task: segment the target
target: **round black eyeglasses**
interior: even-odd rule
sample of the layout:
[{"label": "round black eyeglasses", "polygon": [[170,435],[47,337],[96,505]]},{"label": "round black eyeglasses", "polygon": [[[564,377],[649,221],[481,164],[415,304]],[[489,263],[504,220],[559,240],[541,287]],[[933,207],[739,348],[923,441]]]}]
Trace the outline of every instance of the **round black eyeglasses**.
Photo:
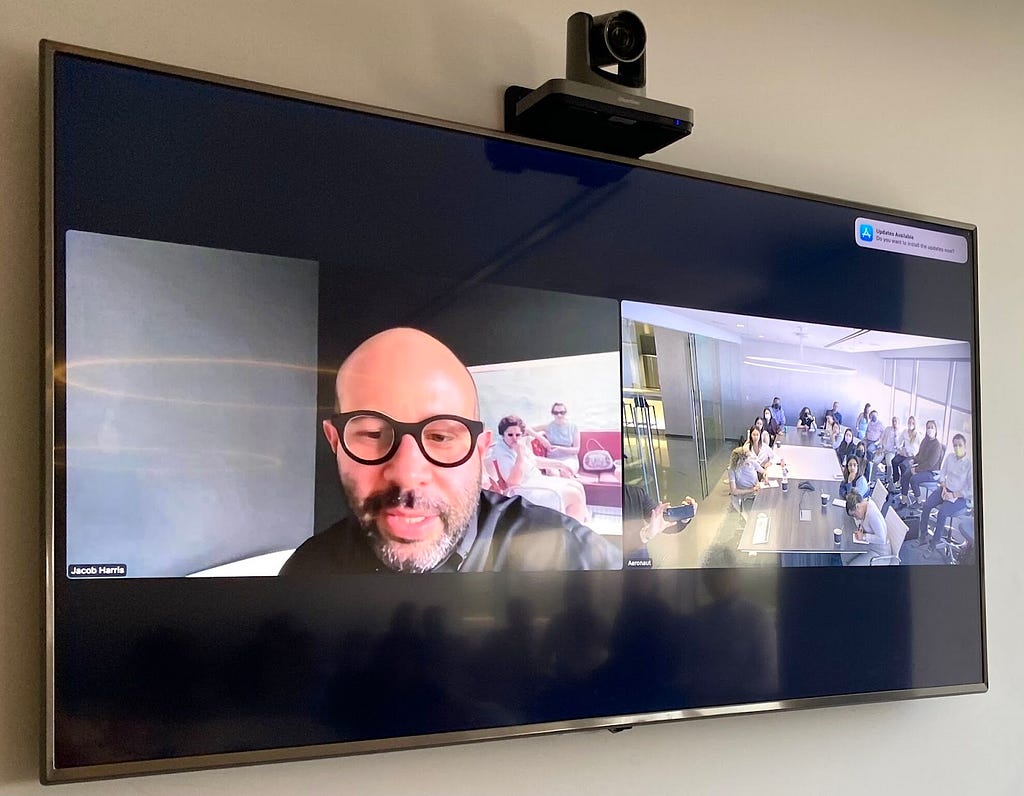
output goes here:
[{"label": "round black eyeglasses", "polygon": [[400,422],[383,413],[371,410],[360,410],[331,415],[330,421],[338,433],[342,448],[349,457],[360,464],[377,465],[385,463],[395,455],[405,434],[413,437],[424,457],[438,467],[456,467],[466,462],[472,455],[476,442],[484,428],[483,422],[454,415],[435,415],[415,423]]}]

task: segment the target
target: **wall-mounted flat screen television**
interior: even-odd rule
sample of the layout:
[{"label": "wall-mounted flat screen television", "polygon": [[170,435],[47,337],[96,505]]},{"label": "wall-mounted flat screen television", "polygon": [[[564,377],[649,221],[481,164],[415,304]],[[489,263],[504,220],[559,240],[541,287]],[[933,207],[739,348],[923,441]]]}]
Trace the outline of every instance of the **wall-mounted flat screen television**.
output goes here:
[{"label": "wall-mounted flat screen television", "polygon": [[984,691],[986,684],[975,229],[972,225],[531,142],[516,137],[46,42],[42,43],[43,163],[45,678],[43,780],[59,781],[393,749],[733,713]]}]

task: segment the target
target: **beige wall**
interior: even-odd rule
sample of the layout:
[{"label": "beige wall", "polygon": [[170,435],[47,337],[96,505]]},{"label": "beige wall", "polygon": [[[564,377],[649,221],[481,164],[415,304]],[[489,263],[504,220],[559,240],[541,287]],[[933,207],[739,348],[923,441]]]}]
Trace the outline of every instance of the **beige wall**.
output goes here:
[{"label": "beige wall", "polygon": [[[988,621],[991,691],[984,695],[684,723],[613,735],[604,732],[76,786],[76,793],[432,793],[618,793],[683,791],[691,793],[1021,792],[1024,787],[1022,741],[1024,645],[1020,616],[1023,528],[1014,498],[1024,433],[1019,407],[1024,388],[1022,241],[1024,154],[1024,5],[1013,0],[976,5],[948,0],[689,3],[661,0],[632,5],[650,29],[650,95],[696,108],[695,135],[659,156],[664,162],[970,222],[980,226],[980,284],[987,537]],[[532,86],[563,73],[564,19],[582,4],[532,0],[417,4],[363,0],[305,2],[214,0],[189,4],[155,0],[0,0],[0,533],[0,793],[36,792],[38,701],[39,375],[37,229],[37,40],[46,37],[319,93],[492,127],[499,126],[500,91],[509,81]]]}]

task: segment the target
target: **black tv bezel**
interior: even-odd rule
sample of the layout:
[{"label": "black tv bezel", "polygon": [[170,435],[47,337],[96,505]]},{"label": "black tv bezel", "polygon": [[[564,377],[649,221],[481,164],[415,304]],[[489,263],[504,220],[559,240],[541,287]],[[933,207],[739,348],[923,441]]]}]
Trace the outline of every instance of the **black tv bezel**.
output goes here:
[{"label": "black tv bezel", "polygon": [[54,610],[55,555],[54,550],[55,457],[54,322],[54,60],[59,55],[76,56],[112,64],[346,110],[545,149],[715,183],[959,229],[970,234],[974,347],[972,358],[972,410],[978,430],[981,426],[980,358],[978,296],[977,226],[967,223],[663,164],[597,153],[469,125],[161,63],[120,54],[43,39],[39,49],[40,101],[40,217],[43,459],[42,464],[42,613],[43,689],[40,780],[45,784],[228,767],[440,746],[593,729],[611,729],[696,718],[895,701],[930,697],[987,692],[989,683],[984,576],[983,487],[980,434],[975,435],[975,465],[978,569],[980,591],[981,681],[976,683],[850,694],[601,717],[474,730],[371,740],[59,768],[55,767]]}]

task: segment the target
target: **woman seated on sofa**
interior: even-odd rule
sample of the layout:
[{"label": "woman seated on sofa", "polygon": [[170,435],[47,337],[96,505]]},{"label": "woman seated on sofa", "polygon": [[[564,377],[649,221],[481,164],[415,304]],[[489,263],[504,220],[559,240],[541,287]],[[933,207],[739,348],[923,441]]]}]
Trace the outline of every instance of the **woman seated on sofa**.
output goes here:
[{"label": "woman seated on sofa", "polygon": [[[500,420],[498,426],[499,439],[490,446],[484,461],[485,474],[491,483],[491,489],[506,494],[517,494],[519,489],[535,487],[552,490],[557,493],[564,507],[564,513],[582,523],[587,523],[590,519],[584,488],[564,462],[534,455],[531,440],[538,437],[519,416],[509,415]],[[542,469],[560,474],[555,476],[543,474]]]},{"label": "woman seated on sofa", "polygon": [[579,470],[580,431],[576,425],[567,419],[567,406],[561,402],[557,402],[552,405],[551,410],[552,419],[549,423],[532,427],[530,432],[535,432],[535,437],[543,448],[545,457],[559,462],[563,464],[575,473]]}]

